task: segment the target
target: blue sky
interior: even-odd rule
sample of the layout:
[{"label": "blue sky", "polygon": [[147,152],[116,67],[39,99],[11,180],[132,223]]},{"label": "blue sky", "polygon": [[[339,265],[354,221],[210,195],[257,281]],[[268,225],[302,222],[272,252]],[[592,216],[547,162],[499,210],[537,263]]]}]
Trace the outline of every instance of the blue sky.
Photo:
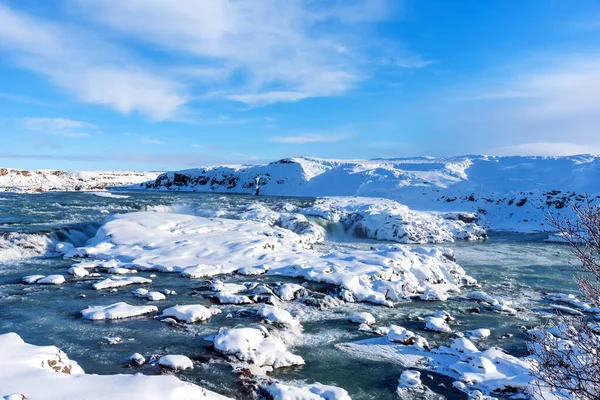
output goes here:
[{"label": "blue sky", "polygon": [[357,158],[460,155],[473,153],[552,155],[600,152],[600,1],[509,0],[463,1],[431,0],[262,0],[258,1],[180,0],[171,2],[159,0],[98,1],[94,0],[0,0],[0,166],[26,168],[163,170],[212,164],[260,162],[301,155],[331,158]]}]

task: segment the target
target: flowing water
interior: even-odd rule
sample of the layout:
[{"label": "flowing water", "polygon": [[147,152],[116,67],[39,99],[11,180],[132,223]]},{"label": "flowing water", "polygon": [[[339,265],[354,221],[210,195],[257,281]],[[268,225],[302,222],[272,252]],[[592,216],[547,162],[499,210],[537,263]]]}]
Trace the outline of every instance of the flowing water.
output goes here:
[{"label": "flowing water", "polygon": [[[130,367],[126,360],[135,352],[148,356],[154,354],[184,354],[196,361],[195,370],[178,373],[179,377],[232,397],[242,399],[248,396],[241,381],[226,359],[215,353],[206,337],[217,332],[222,327],[258,324],[256,317],[238,312],[247,306],[224,305],[222,314],[215,316],[207,323],[174,326],[146,317],[116,321],[94,322],[82,319],[78,313],[87,306],[126,301],[131,304],[147,304],[148,301],[131,296],[131,286],[112,292],[91,290],[91,280],[79,279],[60,286],[23,285],[20,280],[25,275],[58,273],[67,276],[66,271],[73,263],[52,252],[53,243],[66,240],[79,247],[92,237],[106,216],[143,210],[213,215],[216,210],[224,211],[224,217],[232,217],[252,202],[259,201],[271,206],[286,202],[301,206],[311,204],[311,199],[279,198],[187,193],[118,192],[129,198],[109,198],[81,193],[0,194],[0,333],[16,332],[27,342],[40,345],[57,345],[82,366],[87,373],[111,374],[141,372],[147,374],[162,373],[156,366]],[[524,310],[516,316],[493,312],[476,303],[458,298],[443,302],[412,301],[390,308],[363,303],[343,304],[337,308],[321,311],[298,304],[298,312],[303,313],[304,334],[291,350],[305,359],[306,365],[296,368],[275,370],[270,376],[285,382],[319,382],[344,387],[354,399],[396,399],[395,388],[403,367],[392,362],[364,359],[339,350],[335,345],[372,337],[346,321],[347,312],[368,311],[376,315],[379,327],[396,323],[416,332],[439,344],[448,342],[450,336],[422,331],[423,323],[409,317],[414,314],[429,315],[440,310],[447,310],[458,319],[454,331],[465,331],[476,328],[492,328],[492,336],[481,347],[499,346],[514,356],[527,356],[527,337],[523,330],[555,317],[543,295],[552,292],[577,293],[568,266],[570,255],[567,246],[544,242],[545,235],[524,235],[492,232],[488,241],[475,243],[456,243],[444,245],[453,249],[458,263],[482,284],[481,290],[512,300]],[[196,303],[210,305],[204,280],[183,279],[177,274],[139,272],[139,276],[159,275],[152,284],[143,287],[155,290],[172,289],[178,293],[156,304],[161,309],[177,304]],[[338,232],[330,232],[323,248],[367,248],[377,243],[366,239],[352,238]],[[439,386],[451,387],[452,379],[424,372],[423,382],[448,398],[466,398],[461,392]],[[332,289],[319,284],[284,278],[267,276],[251,277],[230,276],[223,279],[229,282],[258,281],[285,281],[301,283],[308,288],[323,292]],[[122,339],[117,345],[108,343],[115,336]],[[474,313],[473,307],[479,307],[481,312]]]}]

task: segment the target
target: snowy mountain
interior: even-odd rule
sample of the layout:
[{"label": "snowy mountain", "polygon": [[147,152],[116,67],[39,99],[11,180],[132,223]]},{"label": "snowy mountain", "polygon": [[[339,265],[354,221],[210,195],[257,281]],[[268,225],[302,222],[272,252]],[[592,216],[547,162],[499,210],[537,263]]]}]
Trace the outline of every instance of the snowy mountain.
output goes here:
[{"label": "snowy mountain", "polygon": [[56,170],[25,170],[6,168],[0,168],[0,191],[44,191],[51,190],[62,191],[85,190],[103,190],[108,187],[126,186],[143,182],[156,178],[159,173],[149,172],[124,172],[110,171],[106,172],[96,171],[90,171],[68,172]]},{"label": "snowy mountain", "polygon": [[255,194],[258,187],[260,195],[305,196],[317,197],[328,196],[353,196],[383,198],[395,200],[415,210],[428,211],[458,211],[477,212],[482,222],[492,229],[504,229],[524,231],[537,231],[545,229],[545,216],[548,211],[560,213],[568,209],[570,202],[582,202],[586,193],[594,199],[600,192],[600,158],[591,154],[565,157],[526,157],[468,156],[441,158],[426,157],[364,160],[333,160],[302,157],[279,160],[265,165],[221,166],[186,170],[161,174],[153,181],[141,185],[148,189]]}]

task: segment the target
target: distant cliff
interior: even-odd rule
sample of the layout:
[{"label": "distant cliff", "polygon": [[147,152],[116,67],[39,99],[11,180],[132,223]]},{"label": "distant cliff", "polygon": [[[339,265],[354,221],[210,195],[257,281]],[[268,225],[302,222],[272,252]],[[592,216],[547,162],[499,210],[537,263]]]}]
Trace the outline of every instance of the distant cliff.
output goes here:
[{"label": "distant cliff", "polygon": [[109,187],[127,186],[155,179],[159,173],[147,172],[125,172],[109,171],[105,172],[95,171],[68,172],[56,170],[25,170],[9,168],[0,168],[0,191],[65,191],[88,190],[103,190]]}]

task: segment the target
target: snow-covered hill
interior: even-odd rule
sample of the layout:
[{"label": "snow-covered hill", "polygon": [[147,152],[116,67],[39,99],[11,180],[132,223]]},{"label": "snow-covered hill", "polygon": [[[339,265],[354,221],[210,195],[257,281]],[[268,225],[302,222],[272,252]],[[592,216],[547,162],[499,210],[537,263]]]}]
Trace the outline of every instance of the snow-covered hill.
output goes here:
[{"label": "snow-covered hill", "polygon": [[0,191],[46,191],[51,190],[62,191],[85,190],[103,190],[108,187],[126,186],[155,179],[159,173],[150,172],[88,171],[72,172],[68,172],[56,170],[25,170],[6,168],[0,168]]},{"label": "snow-covered hill", "polygon": [[600,194],[600,157],[591,155],[562,157],[525,157],[467,156],[443,158],[426,157],[364,160],[333,160],[301,157],[281,160],[264,165],[211,167],[163,173],[153,182],[141,185],[148,189],[255,194],[258,186],[260,195],[305,196],[355,196],[393,199],[415,210],[477,212],[482,220],[493,229],[506,229],[524,231],[542,230],[546,227],[545,216],[548,211],[561,213],[567,210],[571,201],[582,202],[586,193],[594,199]]}]

